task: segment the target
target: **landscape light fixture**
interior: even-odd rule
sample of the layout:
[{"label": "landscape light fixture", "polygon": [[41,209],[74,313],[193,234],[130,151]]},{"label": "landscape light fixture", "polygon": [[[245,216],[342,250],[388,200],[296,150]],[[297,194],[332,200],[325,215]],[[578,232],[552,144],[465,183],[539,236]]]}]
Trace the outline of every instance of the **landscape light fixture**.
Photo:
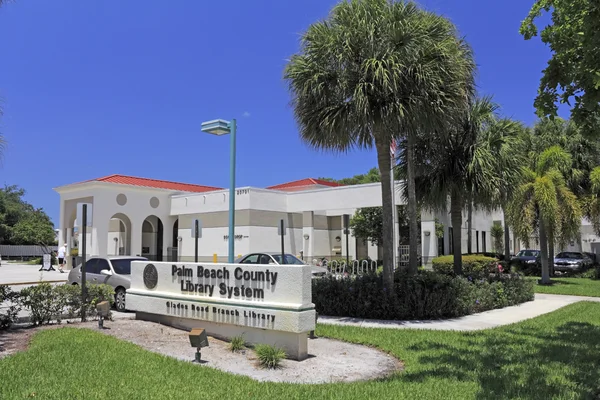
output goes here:
[{"label": "landscape light fixture", "polygon": [[195,328],[190,331],[189,336],[190,343],[192,347],[196,348],[196,352],[195,357],[196,362],[200,362],[201,358],[201,348],[209,346],[207,334],[204,328]]},{"label": "landscape light fixture", "polygon": [[228,250],[228,263],[234,263],[234,246],[235,234],[234,230],[235,222],[235,177],[236,155],[236,119],[229,121],[221,119],[216,120],[206,121],[201,124],[201,131],[207,133],[219,136],[229,134],[231,135],[230,144],[230,176],[229,199],[229,227]]}]

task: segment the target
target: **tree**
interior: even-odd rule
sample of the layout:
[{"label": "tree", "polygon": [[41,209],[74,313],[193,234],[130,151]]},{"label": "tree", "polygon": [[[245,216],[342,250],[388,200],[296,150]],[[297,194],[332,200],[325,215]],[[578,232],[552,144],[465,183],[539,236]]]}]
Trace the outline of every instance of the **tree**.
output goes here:
[{"label": "tree", "polygon": [[473,179],[473,197],[488,210],[501,208],[504,215],[504,254],[506,259],[510,259],[510,225],[507,210],[515,188],[521,181],[522,167],[527,164],[526,150],[529,136],[529,132],[520,122],[505,118],[499,118],[492,121],[481,133],[478,139],[474,159],[470,167],[470,173]]},{"label": "tree", "polygon": [[53,225],[50,219],[42,209],[37,209],[22,199],[25,194],[25,190],[15,185],[0,189],[0,244],[24,244],[28,245],[51,244],[55,241]]},{"label": "tree", "polygon": [[26,214],[13,228],[11,238],[11,243],[19,245],[35,244],[44,245],[49,245],[55,243],[55,235],[52,224],[48,216],[41,210],[34,210],[36,211]]},{"label": "tree", "polygon": [[382,211],[382,207],[365,207],[357,210],[350,221],[350,228],[352,232],[352,235],[358,238],[371,241],[373,245],[378,246],[382,245],[383,241],[382,230],[383,220]]},{"label": "tree", "polygon": [[597,131],[600,113],[600,34],[600,3],[596,0],[536,0],[528,15],[521,24],[520,32],[526,40],[538,35],[538,30],[534,22],[544,13],[552,10],[551,22],[541,32],[541,40],[551,48],[552,55],[541,79],[539,93],[534,103],[540,117],[557,115],[557,102],[570,104],[573,99],[574,104],[571,110],[571,118],[587,132]]},{"label": "tree", "polygon": [[528,246],[534,233],[538,231],[540,244],[542,269],[542,276],[541,283],[546,284],[550,283],[548,259],[548,243],[556,239],[562,246],[577,237],[581,223],[582,212],[577,198],[568,188],[561,170],[568,168],[572,165],[572,159],[569,153],[558,146],[553,146],[544,151],[539,157],[532,168],[524,169],[522,184],[517,187],[511,204],[509,208],[510,219],[516,236]]},{"label": "tree", "polygon": [[[492,192],[490,168],[481,166],[492,161],[490,155],[477,150],[477,141],[485,127],[493,120],[495,111],[498,107],[488,98],[473,100],[469,113],[464,115],[462,122],[440,134],[441,140],[432,141],[426,136],[421,136],[417,142],[419,165],[418,163],[417,192],[422,202],[430,208],[444,212],[448,212],[448,199],[450,199],[450,210],[453,235],[454,272],[458,275],[462,274],[462,213],[468,201],[471,201],[471,194],[479,190],[488,193]],[[407,169],[405,164],[401,164],[401,168]]]},{"label": "tree", "polygon": [[[597,140],[592,140],[584,136],[579,128],[574,122],[557,118],[544,118],[535,123],[529,145],[529,159],[535,163],[544,151],[554,146],[559,146],[571,156],[571,164],[558,166],[570,191],[582,200],[586,200],[588,195],[592,190],[590,177],[593,169],[600,164],[600,146]],[[548,242],[550,276],[554,273],[555,240],[550,236]]]},{"label": "tree", "polygon": [[500,224],[493,224],[490,233],[494,241],[494,250],[496,253],[500,253],[502,251],[503,243],[504,230]]},{"label": "tree", "polygon": [[408,198],[411,242],[410,269],[417,271],[417,222],[413,164],[414,136],[418,131],[432,131],[447,124],[458,111],[466,108],[466,100],[473,89],[473,71],[475,67],[471,50],[464,41],[457,37],[455,26],[445,18],[423,10],[411,2],[396,2],[384,0],[354,0],[341,2],[334,7],[328,19],[312,24],[303,35],[301,53],[293,56],[283,73],[291,88],[294,112],[303,141],[313,148],[343,153],[353,148],[375,148],[382,182],[384,279],[386,287],[393,285],[392,198],[390,174],[391,165],[390,145],[405,134],[408,138],[407,157],[408,171]]},{"label": "tree", "polygon": [[375,167],[369,170],[366,174],[361,174],[348,178],[344,178],[337,180],[330,178],[318,178],[320,179],[332,182],[334,182],[346,185],[354,185],[381,182],[381,176],[378,169]]},{"label": "tree", "polygon": [[593,227],[597,234],[600,234],[600,165],[591,171],[590,176],[591,186],[590,193],[584,197],[583,202],[585,215],[592,223]]}]

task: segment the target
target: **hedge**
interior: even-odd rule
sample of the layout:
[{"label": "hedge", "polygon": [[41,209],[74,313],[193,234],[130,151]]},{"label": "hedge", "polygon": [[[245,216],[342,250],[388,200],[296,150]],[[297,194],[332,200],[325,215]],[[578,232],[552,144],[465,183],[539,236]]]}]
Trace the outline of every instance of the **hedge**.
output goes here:
[{"label": "hedge", "polygon": [[[497,267],[498,261],[496,258],[479,255],[463,255],[462,260],[463,276],[470,276],[475,279],[480,278],[485,278],[492,273],[498,272]],[[447,255],[434,258],[432,261],[433,270],[439,273],[447,275],[454,275],[454,255]]]},{"label": "hedge", "polygon": [[373,274],[349,278],[328,277],[312,280],[312,298],[317,311],[321,315],[390,320],[403,320],[453,318],[497,308],[519,304],[534,299],[533,283],[516,274],[495,274],[485,279],[476,279],[461,277],[455,277],[430,271],[420,271],[412,276],[402,271],[395,274],[393,293],[389,293],[384,289],[382,276]]}]

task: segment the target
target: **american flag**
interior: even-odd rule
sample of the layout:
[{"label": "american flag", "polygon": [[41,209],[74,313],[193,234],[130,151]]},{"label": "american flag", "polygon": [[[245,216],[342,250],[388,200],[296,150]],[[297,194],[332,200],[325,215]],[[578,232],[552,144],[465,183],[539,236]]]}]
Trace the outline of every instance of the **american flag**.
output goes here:
[{"label": "american flag", "polygon": [[393,159],[395,159],[396,155],[397,148],[397,144],[395,139],[393,139],[390,145],[390,154]]}]

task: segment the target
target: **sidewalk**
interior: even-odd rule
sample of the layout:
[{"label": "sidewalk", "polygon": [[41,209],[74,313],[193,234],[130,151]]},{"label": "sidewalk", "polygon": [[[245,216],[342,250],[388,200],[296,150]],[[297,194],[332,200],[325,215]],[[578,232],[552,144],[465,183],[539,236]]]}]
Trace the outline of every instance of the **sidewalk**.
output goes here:
[{"label": "sidewalk", "polygon": [[600,302],[600,297],[591,297],[541,294],[535,294],[535,300],[516,306],[493,310],[453,319],[441,320],[409,321],[395,321],[360,319],[344,317],[338,317],[318,316],[318,323],[325,324],[353,326],[368,328],[413,329],[447,330],[456,331],[473,331],[497,327],[522,321],[555,311],[567,305],[582,301],[589,301]]},{"label": "sidewalk", "polygon": [[65,269],[65,273],[60,273],[58,270],[58,266],[52,266],[57,270],[53,271],[39,271],[42,265],[33,265],[10,263],[3,261],[0,267],[0,285],[30,284],[34,284],[40,281],[51,282],[67,282],[68,272]]}]

